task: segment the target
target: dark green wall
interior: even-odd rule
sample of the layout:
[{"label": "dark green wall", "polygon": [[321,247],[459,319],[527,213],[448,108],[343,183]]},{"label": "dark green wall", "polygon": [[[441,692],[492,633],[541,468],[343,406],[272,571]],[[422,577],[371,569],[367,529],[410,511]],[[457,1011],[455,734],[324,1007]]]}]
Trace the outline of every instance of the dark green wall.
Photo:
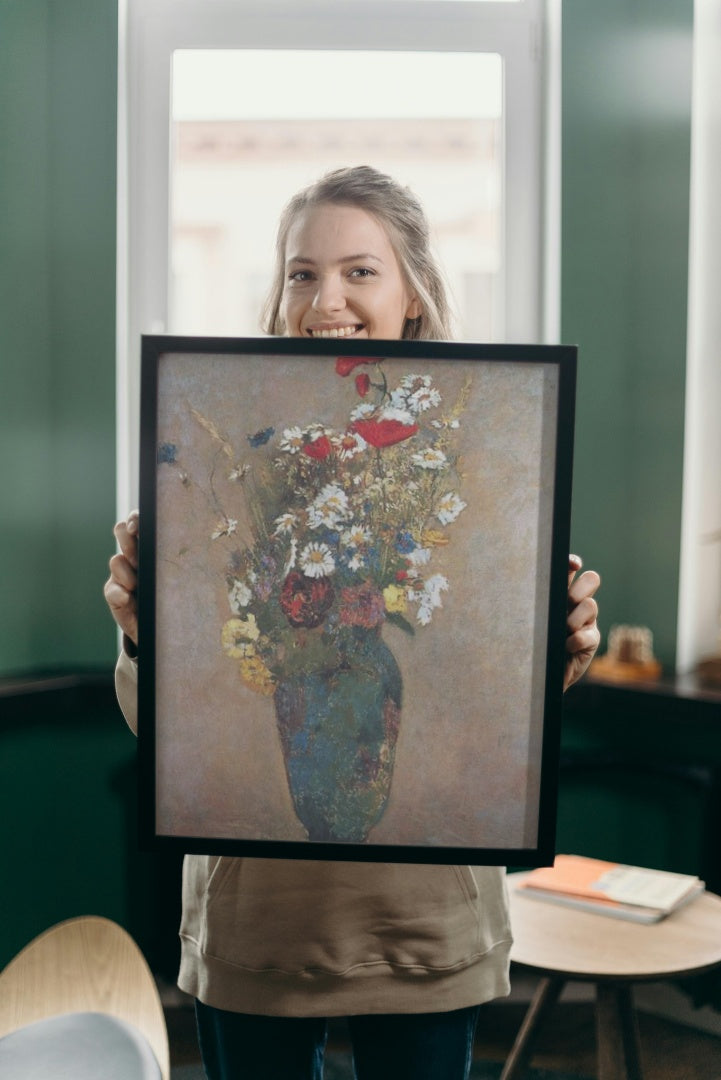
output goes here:
[{"label": "dark green wall", "polygon": [[104,688],[53,693],[36,684],[31,692],[0,696],[1,839],[6,868],[0,940],[0,966],[37,933],[63,918],[88,913],[105,915],[126,925],[147,945],[145,911],[152,907],[154,862],[138,855],[133,826],[135,740],[121,720],[109,676],[116,649],[116,635],[102,597],[115,513],[115,206],[117,42],[117,0],[0,0],[0,568],[0,677],[55,668],[106,670]]},{"label": "dark green wall", "polygon": [[114,521],[115,214],[117,35],[117,0],[0,0],[0,463],[0,564],[2,568],[0,634],[0,675],[59,666],[81,668],[112,663],[116,638],[100,590],[113,544],[110,529]]},{"label": "dark green wall", "polygon": [[568,0],[563,6],[562,341],[579,344],[579,380],[572,544],[604,578],[600,598],[602,631],[614,623],[645,624],[654,631],[657,656],[669,667],[674,664],[680,533],[685,367],[689,189],[692,0]]},{"label": "dark green wall", "polygon": [[6,681],[0,688],[0,815],[4,875],[0,914],[0,969],[31,939],[58,921],[84,914],[100,914],[125,926],[143,950],[154,970],[172,980],[177,972],[180,861],[177,855],[143,853],[139,850],[136,741],[119,714],[111,673],[38,681],[13,688]]}]

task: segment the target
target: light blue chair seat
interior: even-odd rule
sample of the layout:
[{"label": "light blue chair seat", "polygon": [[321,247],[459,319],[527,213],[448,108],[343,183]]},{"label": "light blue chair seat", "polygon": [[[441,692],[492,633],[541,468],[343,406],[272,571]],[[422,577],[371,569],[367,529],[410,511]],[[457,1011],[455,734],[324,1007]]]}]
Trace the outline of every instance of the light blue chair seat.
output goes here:
[{"label": "light blue chair seat", "polygon": [[143,1035],[131,1025],[115,1017],[98,1013],[85,1012],[68,1014],[37,1021],[0,1038],[0,1076],[9,1080],[161,1080],[161,1070],[149,1044]]}]

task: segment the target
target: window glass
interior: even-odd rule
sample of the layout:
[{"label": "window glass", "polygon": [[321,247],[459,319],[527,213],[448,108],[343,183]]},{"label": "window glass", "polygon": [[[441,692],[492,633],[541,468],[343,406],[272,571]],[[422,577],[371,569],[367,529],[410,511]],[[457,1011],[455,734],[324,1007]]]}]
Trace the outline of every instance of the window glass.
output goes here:
[{"label": "window glass", "polygon": [[291,194],[326,171],[346,165],[371,164],[410,186],[421,199],[430,217],[435,250],[446,273],[457,317],[457,337],[475,340],[498,340],[503,326],[503,62],[497,54],[372,51],[212,50],[175,50],[172,68],[172,151],[171,155],[169,329],[173,333],[252,335],[259,332],[259,316],[270,281],[275,230],[280,212]]}]

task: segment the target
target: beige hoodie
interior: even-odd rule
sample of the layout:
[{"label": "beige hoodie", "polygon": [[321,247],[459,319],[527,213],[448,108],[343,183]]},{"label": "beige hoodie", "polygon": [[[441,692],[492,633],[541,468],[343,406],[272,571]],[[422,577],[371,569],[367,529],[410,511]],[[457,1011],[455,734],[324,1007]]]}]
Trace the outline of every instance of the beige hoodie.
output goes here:
[{"label": "beige hoodie", "polygon": [[[483,867],[267,859],[188,855],[184,859],[179,987],[207,1004],[226,1010],[278,1016],[335,1016],[375,1013],[416,1013],[452,1010],[480,1003],[509,993],[508,969],[511,940],[504,869]],[[137,728],[137,665],[124,652],[117,663],[116,684],[119,702],[131,729]]]}]

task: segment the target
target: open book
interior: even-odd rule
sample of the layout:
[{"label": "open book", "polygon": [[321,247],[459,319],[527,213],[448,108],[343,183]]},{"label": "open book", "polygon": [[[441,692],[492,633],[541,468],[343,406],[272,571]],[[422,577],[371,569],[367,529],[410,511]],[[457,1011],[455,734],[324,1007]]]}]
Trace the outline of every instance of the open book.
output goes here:
[{"label": "open book", "polygon": [[526,896],[545,901],[624,919],[648,923],[657,922],[704,891],[704,883],[696,876],[675,873],[604,861],[576,855],[557,855],[553,867],[544,867],[531,871],[517,887]]}]

